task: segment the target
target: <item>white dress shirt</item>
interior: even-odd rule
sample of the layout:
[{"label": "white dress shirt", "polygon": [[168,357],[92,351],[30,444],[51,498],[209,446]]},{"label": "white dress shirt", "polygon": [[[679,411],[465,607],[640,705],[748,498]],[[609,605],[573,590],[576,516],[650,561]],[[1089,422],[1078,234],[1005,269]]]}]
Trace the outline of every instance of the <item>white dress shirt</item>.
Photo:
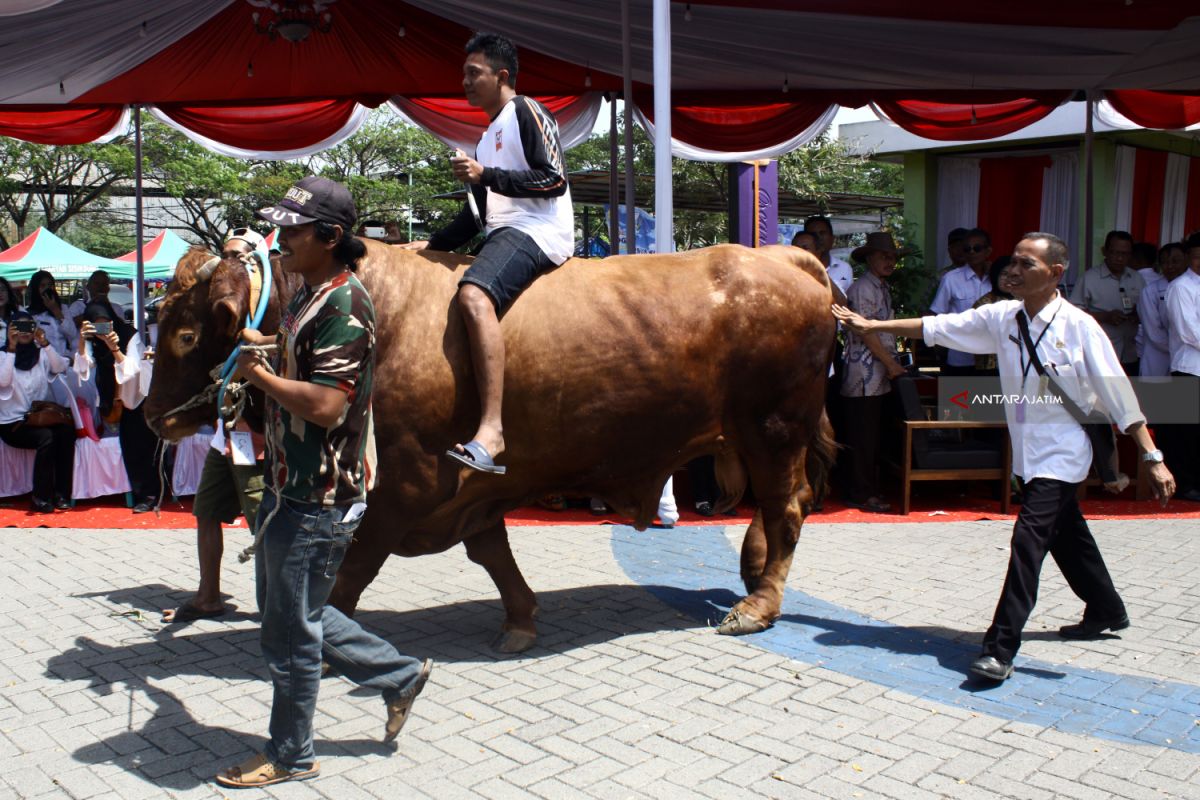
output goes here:
[{"label": "white dress shirt", "polygon": [[42,328],[51,347],[62,356],[69,359],[72,350],[76,347],[78,339],[78,332],[72,318],[64,311],[63,319],[59,321],[50,311],[44,311],[33,315],[36,322]]},{"label": "white dress shirt", "polygon": [[34,401],[52,399],[49,383],[52,375],[66,371],[67,362],[49,346],[40,349],[39,360],[30,370],[15,369],[15,353],[0,350],[0,422],[5,424],[21,421]]},{"label": "white dress shirt", "polygon": [[[942,278],[930,308],[935,314],[958,313],[972,308],[979,299],[991,291],[992,287],[988,274],[979,277],[968,264],[948,271]],[[947,356],[947,364],[958,367],[975,366],[975,357],[971,354],[951,349]]]},{"label": "white dress shirt", "polygon": [[1137,306],[1140,324],[1138,337],[1139,377],[1158,377],[1167,376],[1170,371],[1170,361],[1167,322],[1165,312],[1165,299],[1169,284],[1165,277],[1154,273],[1143,289]]},{"label": "white dress shirt", "polygon": [[1166,299],[1166,310],[1171,370],[1200,376],[1200,275],[1189,269],[1169,284]]},{"label": "white dress shirt", "polygon": [[[143,359],[144,350],[140,335],[135,334],[129,341],[126,347],[124,360],[114,364],[114,375],[117,386],[117,397],[125,408],[137,408],[148,394],[152,376],[152,362]],[[86,383],[92,380],[92,371],[95,366],[93,347],[98,345],[94,341],[90,340],[86,342],[83,356],[75,358],[73,367],[81,383]]]},{"label": "white dress shirt", "polygon": [[[1138,272],[1130,268],[1124,269],[1119,277],[1112,273],[1105,261],[1083,273],[1073,289],[1070,298],[1071,303],[1086,311],[1119,311],[1128,314],[1136,309],[1144,281]],[[1130,319],[1118,325],[1100,323],[1101,327],[1109,337],[1121,363],[1131,363],[1137,359],[1136,344],[1137,323]]]},{"label": "white dress shirt", "polygon": [[841,259],[831,258],[827,271],[830,279],[833,284],[837,285],[843,294],[847,294],[855,279],[851,265]]},{"label": "white dress shirt", "polygon": [[[1062,388],[1086,412],[1101,410],[1123,431],[1145,419],[1109,339],[1094,318],[1057,296],[1028,323],[1040,360]],[[1039,392],[1039,375],[1026,356],[1015,315],[1025,306],[1017,299],[990,304],[960,313],[923,317],[923,337],[927,344],[959,348],[974,354],[996,354],[1003,394],[1034,398],[1050,396],[1049,391]],[[1092,463],[1091,444],[1083,428],[1061,404],[1046,400],[1027,404],[1005,403],[1005,412],[1013,450],[1013,471],[1025,480],[1044,477],[1078,484],[1086,478]]]}]

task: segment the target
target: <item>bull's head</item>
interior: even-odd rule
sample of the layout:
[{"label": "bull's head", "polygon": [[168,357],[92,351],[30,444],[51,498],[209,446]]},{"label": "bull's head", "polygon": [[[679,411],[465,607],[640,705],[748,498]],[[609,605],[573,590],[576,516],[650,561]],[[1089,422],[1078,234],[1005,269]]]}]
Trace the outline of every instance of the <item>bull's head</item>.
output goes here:
[{"label": "bull's head", "polygon": [[237,258],[219,259],[201,248],[193,247],[181,259],[158,314],[158,334],[152,383],[144,407],[147,424],[162,438],[172,442],[195,433],[200,426],[213,423],[217,417],[215,400],[187,410],[175,411],[201,393],[211,383],[210,372],[225,360],[234,347],[249,306],[250,279],[244,266]]}]

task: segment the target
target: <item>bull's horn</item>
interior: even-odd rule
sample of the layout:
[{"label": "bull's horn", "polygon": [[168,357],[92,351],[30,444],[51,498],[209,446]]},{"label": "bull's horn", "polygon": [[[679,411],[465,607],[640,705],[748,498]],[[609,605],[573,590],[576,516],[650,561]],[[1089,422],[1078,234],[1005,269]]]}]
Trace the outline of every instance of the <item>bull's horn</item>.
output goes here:
[{"label": "bull's horn", "polygon": [[215,256],[206,261],[195,273],[195,277],[197,281],[205,281],[209,280],[217,267],[220,263],[220,258]]}]

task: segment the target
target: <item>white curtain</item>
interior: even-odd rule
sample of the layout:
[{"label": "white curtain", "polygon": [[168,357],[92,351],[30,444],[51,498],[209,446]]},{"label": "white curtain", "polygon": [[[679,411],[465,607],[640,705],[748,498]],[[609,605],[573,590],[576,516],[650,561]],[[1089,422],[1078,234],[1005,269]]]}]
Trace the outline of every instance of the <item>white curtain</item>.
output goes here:
[{"label": "white curtain", "polygon": [[[1079,199],[1079,161],[1077,152],[1051,155],[1051,165],[1046,171],[1043,179],[1040,227],[1042,231],[1055,234],[1068,243],[1070,251],[1074,256],[1079,247],[1078,233]],[[1074,285],[1074,269],[1069,265],[1066,280],[1068,286]],[[1085,259],[1073,257],[1072,264],[1086,264]]]},{"label": "white curtain", "polygon": [[1167,158],[1165,176],[1163,206],[1161,221],[1160,236],[1158,242],[1160,246],[1170,242],[1180,241],[1187,233],[1184,229],[1191,158],[1182,154],[1170,153]]},{"label": "white curtain", "polygon": [[[1117,230],[1127,231],[1131,228],[1134,177],[1136,158],[1136,148],[1118,145],[1116,153],[1115,176],[1115,193],[1114,216],[1111,230]],[[1081,263],[1085,263],[1085,259],[1080,259]]]},{"label": "white curtain", "polygon": [[[675,138],[671,140],[672,156],[689,160],[713,162],[737,162],[778,157],[803,146],[823,134],[831,124],[840,106],[832,105],[825,113],[812,123],[809,127],[786,140],[756,151],[727,152],[710,150],[692,145]],[[643,128],[652,140],[654,136],[654,126],[645,116],[640,109],[634,106],[635,119],[638,125]]]},{"label": "white curtain", "polygon": [[980,181],[980,162],[978,158],[942,157],[937,160],[938,199],[937,222],[937,244],[940,249],[937,254],[926,254],[926,259],[936,261],[940,267],[949,262],[944,247],[949,232],[956,228],[976,228],[978,217]]}]

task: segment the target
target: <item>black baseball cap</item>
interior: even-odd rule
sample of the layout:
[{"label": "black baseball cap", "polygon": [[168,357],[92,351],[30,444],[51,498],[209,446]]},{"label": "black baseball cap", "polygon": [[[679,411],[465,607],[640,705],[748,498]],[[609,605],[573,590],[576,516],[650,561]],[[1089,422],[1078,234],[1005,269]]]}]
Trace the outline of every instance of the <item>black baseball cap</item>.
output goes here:
[{"label": "black baseball cap", "polygon": [[357,212],[352,198],[346,187],[337,182],[317,176],[309,176],[300,180],[289,189],[282,200],[274,205],[257,210],[257,216],[278,226],[294,226],[319,221],[338,225],[351,234],[357,221]]}]

